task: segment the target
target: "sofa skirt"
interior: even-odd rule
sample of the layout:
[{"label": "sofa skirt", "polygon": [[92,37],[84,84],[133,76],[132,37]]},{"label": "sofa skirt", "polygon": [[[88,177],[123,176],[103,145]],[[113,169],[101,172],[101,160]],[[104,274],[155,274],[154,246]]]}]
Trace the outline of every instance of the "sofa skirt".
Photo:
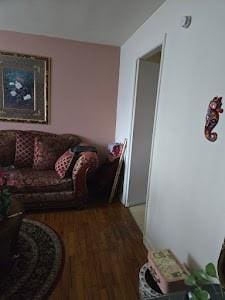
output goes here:
[{"label": "sofa skirt", "polygon": [[84,207],[85,205],[85,200],[87,199],[76,197],[74,191],[64,191],[60,192],[28,193],[24,194],[22,193],[18,193],[12,194],[12,199],[15,199],[19,201],[23,204],[26,211],[35,210],[57,209],[60,208],[75,208],[80,209]]}]

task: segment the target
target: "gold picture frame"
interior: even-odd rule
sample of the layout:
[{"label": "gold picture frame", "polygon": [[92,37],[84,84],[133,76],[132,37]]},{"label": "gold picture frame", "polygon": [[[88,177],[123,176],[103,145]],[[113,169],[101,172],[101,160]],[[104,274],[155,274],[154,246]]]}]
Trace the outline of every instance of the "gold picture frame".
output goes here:
[{"label": "gold picture frame", "polygon": [[51,59],[47,57],[0,51],[0,121],[21,122],[35,123],[48,124],[49,120],[50,87],[50,71]]}]

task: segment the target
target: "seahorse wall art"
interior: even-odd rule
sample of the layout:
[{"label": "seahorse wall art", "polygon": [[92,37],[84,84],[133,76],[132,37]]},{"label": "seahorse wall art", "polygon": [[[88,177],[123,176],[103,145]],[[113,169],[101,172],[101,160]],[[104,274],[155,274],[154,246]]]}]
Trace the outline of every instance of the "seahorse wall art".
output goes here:
[{"label": "seahorse wall art", "polygon": [[223,113],[222,104],[222,97],[218,97],[218,96],[212,99],[209,104],[207,113],[206,117],[205,132],[205,136],[209,141],[214,142],[217,140],[217,133],[212,131],[215,127],[217,124],[219,120],[219,114],[222,113]]}]

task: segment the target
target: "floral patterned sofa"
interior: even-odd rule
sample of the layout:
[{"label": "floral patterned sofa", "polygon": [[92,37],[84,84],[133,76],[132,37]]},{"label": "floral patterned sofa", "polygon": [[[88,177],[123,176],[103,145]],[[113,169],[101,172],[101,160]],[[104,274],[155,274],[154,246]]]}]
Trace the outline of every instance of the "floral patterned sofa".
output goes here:
[{"label": "floral patterned sofa", "polygon": [[[21,201],[24,205],[26,210],[31,210],[53,208],[80,207],[84,205],[87,200],[88,193],[86,181],[88,176],[94,172],[98,165],[98,158],[96,152],[81,152],[75,155],[70,149],[80,144],[80,139],[77,135],[67,134],[58,135],[52,133],[33,131],[0,130],[0,181],[6,176],[9,189],[12,194],[12,198]],[[63,167],[68,161],[68,152],[71,157],[68,170],[67,175],[58,174],[55,168],[56,164],[56,156],[58,161],[60,156],[61,161],[58,165],[58,168]],[[32,150],[34,153],[31,158]],[[21,143],[21,135],[23,139]],[[43,150],[41,155],[41,149]]]}]

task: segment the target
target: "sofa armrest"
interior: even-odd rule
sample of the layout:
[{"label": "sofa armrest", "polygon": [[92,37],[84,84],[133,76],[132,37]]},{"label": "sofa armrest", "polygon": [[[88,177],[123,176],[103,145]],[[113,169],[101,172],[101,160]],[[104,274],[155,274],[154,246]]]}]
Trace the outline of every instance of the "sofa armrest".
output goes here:
[{"label": "sofa armrest", "polygon": [[87,176],[96,170],[99,162],[97,154],[94,152],[82,152],[76,162],[73,169],[72,176],[74,189],[75,197],[84,198],[86,198],[88,194],[87,183]]}]

